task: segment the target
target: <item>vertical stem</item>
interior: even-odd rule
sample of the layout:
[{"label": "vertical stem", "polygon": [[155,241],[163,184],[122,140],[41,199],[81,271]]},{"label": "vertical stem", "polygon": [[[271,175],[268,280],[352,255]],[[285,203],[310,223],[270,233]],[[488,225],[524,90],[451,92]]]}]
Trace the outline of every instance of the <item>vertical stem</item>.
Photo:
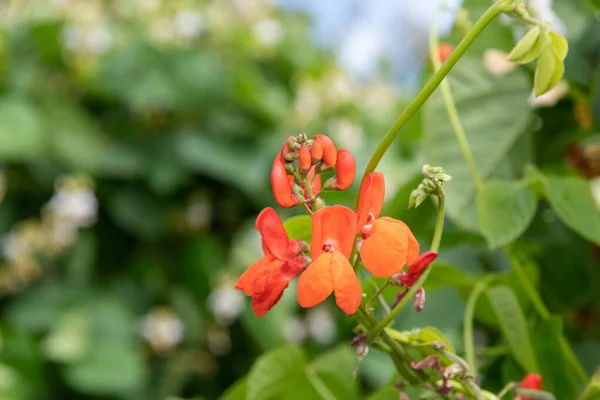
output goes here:
[{"label": "vertical stem", "polygon": [[[483,182],[478,170],[461,122],[453,99],[448,81],[444,79],[440,84],[440,88],[447,113],[454,133],[460,148],[478,192],[483,188]],[[442,65],[439,55],[437,51],[438,45],[438,28],[439,18],[435,18],[431,26],[429,41],[429,50],[430,56],[435,72],[439,71]]]},{"label": "vertical stem", "polygon": [[477,369],[475,357],[473,334],[473,327],[475,306],[480,294],[484,291],[487,286],[485,280],[475,285],[468,299],[465,312],[464,330],[463,337],[464,341],[465,357],[471,373],[474,377],[477,377]]}]

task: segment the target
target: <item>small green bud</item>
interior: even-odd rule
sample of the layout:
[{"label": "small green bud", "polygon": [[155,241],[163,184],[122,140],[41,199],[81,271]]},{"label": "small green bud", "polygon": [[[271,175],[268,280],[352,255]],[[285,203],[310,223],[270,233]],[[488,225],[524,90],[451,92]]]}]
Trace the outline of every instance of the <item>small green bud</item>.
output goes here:
[{"label": "small green bud", "polygon": [[508,56],[508,60],[520,64],[526,64],[538,58],[541,52],[544,41],[544,36],[540,27],[539,26],[535,26],[525,34],[525,35],[515,46]]}]

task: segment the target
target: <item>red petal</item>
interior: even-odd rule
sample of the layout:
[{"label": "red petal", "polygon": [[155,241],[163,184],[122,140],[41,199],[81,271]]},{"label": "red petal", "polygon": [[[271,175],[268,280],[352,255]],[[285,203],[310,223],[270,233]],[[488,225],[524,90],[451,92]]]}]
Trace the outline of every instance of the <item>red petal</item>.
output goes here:
[{"label": "red petal", "polygon": [[264,282],[264,277],[267,276],[277,274],[283,263],[272,256],[265,256],[250,266],[239,278],[234,287],[238,290],[242,291],[247,295],[252,296],[258,288],[259,291],[261,286]]},{"label": "red petal", "polygon": [[300,149],[299,156],[299,166],[301,170],[302,171],[306,172],[310,169],[312,164],[311,153],[309,149],[304,145],[302,145]]},{"label": "red petal", "polygon": [[312,307],[324,301],[334,290],[331,264],[333,257],[333,253],[324,253],[312,262],[301,275],[298,281],[298,286],[297,295],[300,306],[306,308]]},{"label": "red petal", "polygon": [[361,186],[358,209],[357,220],[357,232],[360,231],[367,221],[369,214],[373,214],[374,218],[378,218],[381,212],[384,203],[385,187],[385,182],[383,174],[379,172],[372,172],[364,180]]},{"label": "red petal", "polygon": [[263,239],[263,241],[270,253],[280,260],[286,261],[296,256],[298,253],[293,251],[293,249],[298,249],[298,246],[292,246],[280,218],[273,208],[268,207],[262,210],[256,220],[255,226],[260,233]]},{"label": "red petal", "polygon": [[283,294],[283,292],[288,286],[289,282],[282,277],[274,277],[270,283],[268,289],[256,294],[252,298],[252,308],[255,315],[259,317],[264,315],[267,312],[279,301]]},{"label": "red petal", "polygon": [[289,178],[286,171],[283,163],[278,162],[274,164],[271,174],[271,183],[275,199],[279,205],[285,208],[289,208],[299,204],[298,200],[294,194],[291,187]]},{"label": "red petal", "polygon": [[374,275],[378,277],[388,277],[400,271],[407,263],[409,239],[410,230],[403,222],[387,217],[383,217],[373,221],[373,225],[372,234],[364,240],[360,252],[361,258],[366,269]]},{"label": "red petal", "polygon": [[337,153],[336,176],[335,181],[335,185],[337,190],[345,190],[351,186],[354,181],[355,176],[356,172],[356,163],[354,158],[350,151],[344,149],[340,149]]},{"label": "red petal", "polygon": [[308,179],[313,181],[312,182],[311,187],[313,195],[313,196],[317,196],[320,192],[322,184],[321,177],[320,173],[313,179],[313,178],[315,174],[315,170],[317,166],[315,164],[310,170],[307,176]]},{"label": "red petal", "polygon": [[323,248],[324,244],[331,245],[336,251],[340,251],[346,258],[350,257],[354,245],[356,218],[354,212],[346,207],[337,205],[323,208],[312,215],[312,227],[311,256],[314,260],[324,252]]}]

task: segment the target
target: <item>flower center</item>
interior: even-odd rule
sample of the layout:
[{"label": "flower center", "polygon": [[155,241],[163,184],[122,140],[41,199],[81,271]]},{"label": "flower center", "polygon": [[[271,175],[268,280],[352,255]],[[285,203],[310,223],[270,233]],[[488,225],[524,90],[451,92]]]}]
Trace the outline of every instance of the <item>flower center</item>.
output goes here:
[{"label": "flower center", "polygon": [[323,251],[328,252],[334,252],[335,250],[335,249],[334,245],[330,244],[324,244],[323,247]]}]

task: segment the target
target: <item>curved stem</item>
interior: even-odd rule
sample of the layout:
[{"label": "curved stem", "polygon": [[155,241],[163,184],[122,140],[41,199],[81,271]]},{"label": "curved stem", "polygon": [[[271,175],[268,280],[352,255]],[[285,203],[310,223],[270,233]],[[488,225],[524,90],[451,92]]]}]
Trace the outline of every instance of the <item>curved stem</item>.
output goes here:
[{"label": "curved stem", "polygon": [[[423,272],[417,281],[391,311],[391,312],[382,319],[369,333],[368,340],[373,340],[384,328],[388,326],[416,294],[418,290],[422,287],[432,269],[432,265],[429,265]],[[438,190],[438,197],[439,201],[435,229],[431,247],[431,251],[438,251],[441,239],[443,228],[445,209],[445,201],[443,193],[439,187]]]},{"label": "curved stem", "polygon": [[[483,181],[477,167],[464,130],[460,120],[456,106],[451,93],[449,82],[443,79],[440,85],[440,89],[450,123],[460,148],[476,187],[477,191],[481,190],[483,186]],[[429,53],[435,72],[439,71],[442,65],[439,55],[437,51],[438,45],[438,26],[439,18],[435,18],[432,24],[429,39]]]},{"label": "curved stem", "polygon": [[[474,25],[470,31],[461,41],[445,62],[429,80],[417,96],[406,108],[385,134],[371,158],[363,174],[362,181],[370,173],[374,171],[383,156],[391,144],[411,118],[412,118],[431,95],[473,42],[490,23],[500,14],[511,9],[510,5],[513,0],[499,0],[488,9]],[[358,195],[355,202],[355,209],[358,204]]]},{"label": "curved stem", "polygon": [[469,297],[466,306],[464,321],[464,330],[463,337],[464,341],[465,357],[471,373],[474,377],[477,377],[477,370],[474,347],[473,334],[473,328],[475,305],[480,295],[485,289],[488,284],[484,281],[483,281],[476,284]]}]

